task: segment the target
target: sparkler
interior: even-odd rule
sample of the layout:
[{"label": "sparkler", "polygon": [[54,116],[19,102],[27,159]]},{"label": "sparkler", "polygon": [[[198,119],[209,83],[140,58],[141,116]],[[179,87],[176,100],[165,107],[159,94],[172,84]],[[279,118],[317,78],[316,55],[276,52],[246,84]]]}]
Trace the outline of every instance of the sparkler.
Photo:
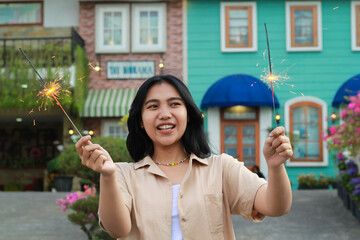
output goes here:
[{"label": "sparkler", "polygon": [[40,84],[41,82],[44,87],[44,89],[43,90],[39,92],[38,96],[42,96],[47,98],[47,96],[51,95],[63,112],[69,121],[80,136],[81,138],[82,136],[82,135],[69,116],[66,112],[65,110],[60,103],[57,98],[58,96],[60,85],[55,82],[51,83],[51,85],[49,88],[48,86],[36,69],[31,62],[25,53],[20,47],[19,49],[31,66],[39,78]]},{"label": "sparkler", "polygon": [[[273,81],[277,80],[278,78],[277,76],[273,76],[272,71],[271,59],[270,52],[269,42],[267,29],[266,24],[265,22],[264,25],[266,34],[267,46],[268,51],[269,69],[269,74],[268,79],[270,80],[271,84],[272,97],[273,107],[274,116],[276,116],[275,111],[275,103],[274,94],[273,85]],[[277,121],[275,121],[276,126],[277,128]]]}]

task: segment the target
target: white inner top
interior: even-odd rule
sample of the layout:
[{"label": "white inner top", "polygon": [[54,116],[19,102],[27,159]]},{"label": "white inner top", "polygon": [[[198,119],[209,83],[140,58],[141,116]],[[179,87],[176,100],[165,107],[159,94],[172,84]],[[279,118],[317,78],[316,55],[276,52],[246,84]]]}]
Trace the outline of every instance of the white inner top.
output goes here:
[{"label": "white inner top", "polygon": [[183,238],[180,224],[180,220],[178,210],[178,197],[180,188],[180,184],[178,184],[172,186],[173,197],[172,206],[172,222],[171,226],[172,226],[171,236],[171,240],[182,240]]}]

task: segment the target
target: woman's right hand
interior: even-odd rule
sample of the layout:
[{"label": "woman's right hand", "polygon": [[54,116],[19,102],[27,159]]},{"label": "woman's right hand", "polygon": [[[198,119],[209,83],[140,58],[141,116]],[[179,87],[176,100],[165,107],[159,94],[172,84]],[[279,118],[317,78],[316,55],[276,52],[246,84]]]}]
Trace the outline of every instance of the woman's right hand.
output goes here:
[{"label": "woman's right hand", "polygon": [[88,135],[83,137],[77,142],[75,146],[78,153],[80,157],[82,164],[95,171],[100,173],[105,176],[109,176],[115,173],[116,167],[109,153],[98,144],[94,144],[90,142],[91,136]]}]

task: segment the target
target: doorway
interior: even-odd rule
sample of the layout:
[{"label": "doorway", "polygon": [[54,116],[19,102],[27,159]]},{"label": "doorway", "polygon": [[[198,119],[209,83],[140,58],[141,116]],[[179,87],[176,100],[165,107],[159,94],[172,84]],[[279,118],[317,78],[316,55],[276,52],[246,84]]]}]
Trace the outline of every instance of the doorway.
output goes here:
[{"label": "doorway", "polygon": [[[259,166],[259,133],[258,112],[259,111],[255,108],[244,107],[236,109],[232,108],[224,108],[221,113],[221,152],[227,153],[240,161],[244,162],[245,166],[250,167],[255,165]],[[237,111],[242,111],[242,114],[241,114]]]}]

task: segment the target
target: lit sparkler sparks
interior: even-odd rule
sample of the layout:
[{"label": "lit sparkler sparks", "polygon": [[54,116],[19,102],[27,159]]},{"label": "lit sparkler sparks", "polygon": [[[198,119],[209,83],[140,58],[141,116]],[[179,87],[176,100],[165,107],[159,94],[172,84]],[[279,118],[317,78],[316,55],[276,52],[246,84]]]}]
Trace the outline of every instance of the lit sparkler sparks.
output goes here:
[{"label": "lit sparkler sparks", "polygon": [[43,84],[44,88],[43,90],[38,93],[38,96],[43,98],[48,101],[52,101],[51,97],[55,100],[57,104],[61,109],[79,135],[82,137],[82,135],[73,122],[60,103],[57,98],[59,95],[61,87],[59,83],[58,83],[56,79],[55,81],[50,83],[50,87],[49,87],[38,72],[29,59],[25,53],[20,47],[19,49],[31,66],[32,67],[39,78],[39,81]]},{"label": "lit sparkler sparks", "polygon": [[93,70],[94,70],[98,72],[101,70],[101,69],[98,63],[97,63],[94,67],[90,61],[88,64]]},{"label": "lit sparkler sparks", "polygon": [[69,95],[70,93],[70,91],[69,90],[65,90],[61,88],[61,84],[58,82],[62,79],[55,79],[54,81],[49,83],[48,87],[46,87],[40,91],[37,95],[38,99],[37,102],[41,101],[41,105],[39,107],[39,111],[42,107],[43,108],[46,110],[48,105],[53,105],[54,101],[56,101],[56,103],[61,93],[62,94]]}]

